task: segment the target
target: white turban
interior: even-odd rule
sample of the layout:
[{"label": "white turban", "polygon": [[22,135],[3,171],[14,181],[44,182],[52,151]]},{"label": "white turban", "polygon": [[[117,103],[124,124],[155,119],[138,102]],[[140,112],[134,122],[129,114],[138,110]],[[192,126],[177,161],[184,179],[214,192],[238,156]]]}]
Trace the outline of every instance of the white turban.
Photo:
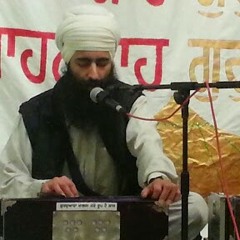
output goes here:
[{"label": "white turban", "polygon": [[81,5],[73,8],[65,14],[64,19],[57,29],[56,34],[56,44],[61,53],[63,58],[66,63],[68,63],[73,55],[77,50],[88,51],[108,51],[113,59],[120,39],[120,33],[114,15],[110,12],[104,8],[99,6],[93,5]]}]

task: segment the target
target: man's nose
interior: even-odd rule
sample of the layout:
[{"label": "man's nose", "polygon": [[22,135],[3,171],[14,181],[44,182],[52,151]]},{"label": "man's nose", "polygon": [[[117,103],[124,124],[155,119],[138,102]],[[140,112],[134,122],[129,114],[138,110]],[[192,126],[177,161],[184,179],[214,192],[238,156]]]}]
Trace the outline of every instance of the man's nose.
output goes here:
[{"label": "man's nose", "polygon": [[90,79],[99,80],[100,78],[99,71],[98,73],[98,68],[95,62],[92,62],[90,68],[89,66],[88,78]]}]

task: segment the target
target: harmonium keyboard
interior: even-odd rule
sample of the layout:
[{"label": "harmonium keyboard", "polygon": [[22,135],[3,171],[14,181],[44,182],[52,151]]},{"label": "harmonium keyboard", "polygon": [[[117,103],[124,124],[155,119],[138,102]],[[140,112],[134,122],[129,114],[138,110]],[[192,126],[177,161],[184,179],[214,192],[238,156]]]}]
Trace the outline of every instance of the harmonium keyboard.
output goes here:
[{"label": "harmonium keyboard", "polygon": [[139,197],[124,196],[122,197],[91,197],[69,198],[45,198],[23,199],[5,199],[1,200],[2,236],[2,240],[120,240],[163,240],[168,233],[168,216],[159,208],[157,208],[153,201],[139,198]]}]

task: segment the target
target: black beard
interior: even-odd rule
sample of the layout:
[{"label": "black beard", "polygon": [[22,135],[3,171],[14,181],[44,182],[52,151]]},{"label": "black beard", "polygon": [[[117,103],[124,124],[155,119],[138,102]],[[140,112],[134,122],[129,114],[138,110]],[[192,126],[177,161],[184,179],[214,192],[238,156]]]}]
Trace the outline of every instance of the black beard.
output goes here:
[{"label": "black beard", "polygon": [[106,78],[99,80],[92,80],[76,79],[71,72],[69,68],[64,74],[62,78],[57,82],[55,89],[56,94],[64,115],[68,123],[78,128],[84,129],[86,130],[91,128],[98,123],[99,119],[103,119],[110,110],[106,107],[93,102],[90,98],[90,91],[95,87],[100,87],[104,89],[112,85],[118,81],[114,73],[114,66],[113,66],[110,73]]}]

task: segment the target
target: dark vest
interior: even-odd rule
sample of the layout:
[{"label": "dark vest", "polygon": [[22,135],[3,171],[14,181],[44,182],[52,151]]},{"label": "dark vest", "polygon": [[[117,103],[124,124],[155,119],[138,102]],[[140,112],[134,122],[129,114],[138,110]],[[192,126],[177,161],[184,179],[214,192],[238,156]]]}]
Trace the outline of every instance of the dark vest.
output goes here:
[{"label": "dark vest", "polygon": [[[32,147],[32,177],[38,179],[50,179],[57,176],[61,176],[64,163],[66,160],[69,166],[73,181],[76,185],[79,191],[85,195],[100,195],[91,190],[85,183],[79,171],[78,176],[74,176],[79,169],[76,159],[73,153],[67,130],[66,131],[65,121],[59,112],[54,99],[54,88],[36,96],[22,104],[19,111],[22,114],[24,122]],[[126,129],[128,117],[115,111],[109,111],[108,121],[103,121],[99,123],[99,131],[103,141],[108,151],[117,167],[117,173],[120,181],[120,195],[134,195],[139,194],[140,189],[137,182],[137,175],[136,160],[129,152],[126,145]],[[129,112],[133,103],[142,93],[141,91],[135,91],[128,85],[118,81],[111,90],[109,94]]]}]

